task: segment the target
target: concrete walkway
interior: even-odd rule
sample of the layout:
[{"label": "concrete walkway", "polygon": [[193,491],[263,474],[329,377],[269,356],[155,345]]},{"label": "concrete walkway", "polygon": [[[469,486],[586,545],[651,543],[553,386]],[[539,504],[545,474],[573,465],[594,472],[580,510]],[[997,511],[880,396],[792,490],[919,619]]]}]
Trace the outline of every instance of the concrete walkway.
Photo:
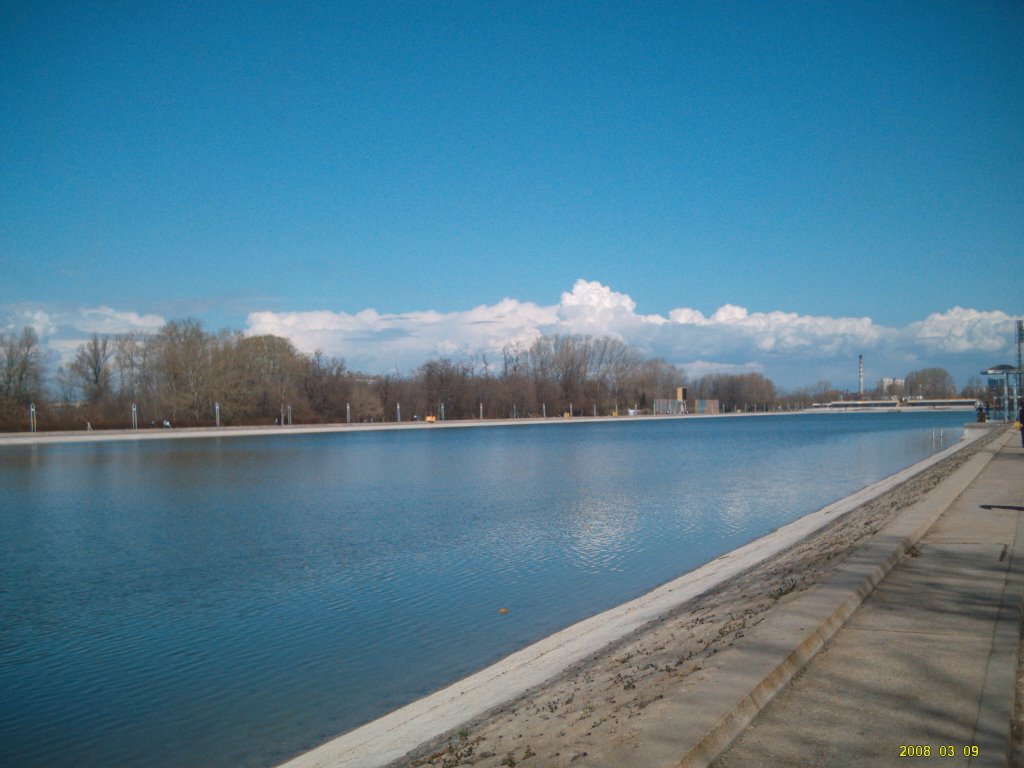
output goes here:
[{"label": "concrete walkway", "polygon": [[[991,459],[905,558],[899,562],[817,656],[761,712],[726,752],[713,763],[716,768],[747,768],[751,766],[1007,766],[1024,585],[1024,454],[1016,431],[993,443]],[[914,747],[910,754],[900,755],[904,747]]]}]

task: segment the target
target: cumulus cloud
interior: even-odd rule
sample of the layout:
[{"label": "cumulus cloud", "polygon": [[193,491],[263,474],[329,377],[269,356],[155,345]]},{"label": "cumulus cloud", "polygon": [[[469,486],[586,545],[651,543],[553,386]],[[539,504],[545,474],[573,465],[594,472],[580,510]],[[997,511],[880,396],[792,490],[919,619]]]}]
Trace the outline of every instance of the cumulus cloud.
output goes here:
[{"label": "cumulus cloud", "polygon": [[415,366],[435,356],[462,357],[499,353],[506,344],[515,343],[529,345],[558,320],[552,309],[513,299],[505,299],[493,305],[482,305],[463,312],[442,313],[425,311],[396,314],[381,314],[371,309],[355,313],[321,311],[313,312],[254,312],[249,315],[246,332],[251,335],[269,334],[286,336],[303,352],[320,350],[330,355],[346,357],[354,367],[377,372],[396,367],[403,369]]},{"label": "cumulus cloud", "polygon": [[954,307],[946,312],[930,314],[924,321],[910,324],[906,330],[905,336],[908,342],[921,344],[932,351],[946,353],[966,353],[980,351],[992,353],[1000,351],[1005,345],[1005,338],[1013,336],[1015,319],[1002,311],[985,312],[958,307]]},{"label": "cumulus cloud", "polygon": [[669,319],[678,325],[699,331],[721,344],[724,336],[748,344],[763,352],[787,353],[804,352],[835,354],[852,348],[873,347],[888,333],[887,329],[875,325],[870,318],[836,318],[821,316],[809,316],[777,311],[766,313],[751,313],[745,308],[726,303],[709,318],[692,308],[678,308],[669,312]]},{"label": "cumulus cloud", "polygon": [[646,354],[660,356],[682,366],[692,378],[710,372],[763,372],[785,385],[818,381],[820,370],[848,370],[855,381],[857,354],[868,354],[874,376],[902,376],[916,364],[953,365],[959,361],[963,373],[976,365],[962,356],[982,351],[989,353],[1008,350],[1014,319],[1005,313],[954,308],[899,329],[876,324],[870,317],[839,317],[804,315],[787,311],[753,312],[742,306],[725,304],[709,315],[682,305],[664,314],[641,314],[630,296],[601,283],[580,279],[550,307],[510,298],[461,312],[442,313],[427,311],[398,314],[327,312],[255,312],[249,315],[248,334],[272,333],[286,336],[307,353],[318,349],[347,359],[351,367],[371,371],[413,368],[430,357],[497,356],[508,343],[527,345],[542,334],[571,333],[612,336],[635,346]]},{"label": "cumulus cloud", "polygon": [[571,291],[562,293],[559,305],[555,309],[560,324],[577,332],[613,336],[620,338],[631,331],[636,332],[641,325],[661,325],[670,321],[660,315],[637,315],[635,302],[628,295],[616,292],[598,282],[580,279],[576,281]]},{"label": "cumulus cloud", "polygon": [[[385,314],[369,308],[354,312],[324,310],[303,312],[254,311],[247,316],[246,334],[273,334],[289,338],[300,350],[344,357],[352,369],[376,373],[394,370],[409,371],[432,357],[466,358],[484,356],[497,363],[506,344],[528,345],[545,334],[609,335],[632,345],[648,356],[660,356],[684,368],[690,378],[713,372],[761,372],[783,386],[803,386],[828,377],[838,386],[856,385],[857,354],[865,354],[868,383],[884,376],[901,376],[920,367],[946,366],[959,384],[989,365],[1013,361],[1014,317],[1004,312],[953,307],[902,327],[884,327],[868,317],[838,317],[807,315],[780,310],[761,312],[726,303],[709,315],[682,303],[664,314],[643,314],[630,296],[602,283],[580,279],[553,305],[546,306],[510,297],[493,304],[452,312],[425,310]],[[31,325],[60,360],[65,362],[91,333],[155,332],[166,322],[164,317],[104,306],[80,308],[0,305],[0,328],[15,330]]]}]

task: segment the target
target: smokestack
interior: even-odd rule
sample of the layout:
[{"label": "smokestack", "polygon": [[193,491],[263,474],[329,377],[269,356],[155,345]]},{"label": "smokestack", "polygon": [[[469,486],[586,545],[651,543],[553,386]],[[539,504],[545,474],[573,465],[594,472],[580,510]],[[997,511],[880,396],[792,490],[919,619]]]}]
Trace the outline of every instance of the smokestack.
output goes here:
[{"label": "smokestack", "polygon": [[859,377],[858,394],[863,397],[864,394],[864,371],[863,354],[859,354],[858,359]]}]

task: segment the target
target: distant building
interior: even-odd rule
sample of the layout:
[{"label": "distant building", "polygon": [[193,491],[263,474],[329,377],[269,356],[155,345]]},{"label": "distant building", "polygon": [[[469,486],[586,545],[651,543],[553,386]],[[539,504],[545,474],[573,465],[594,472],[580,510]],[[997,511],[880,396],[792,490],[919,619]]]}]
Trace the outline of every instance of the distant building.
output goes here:
[{"label": "distant building", "polygon": [[930,399],[918,397],[912,398],[894,398],[879,400],[845,400],[811,404],[813,409],[842,410],[924,410],[928,409],[939,410],[975,410],[979,404],[977,400],[970,398],[936,398]]},{"label": "distant building", "polygon": [[655,399],[653,403],[653,413],[656,415],[681,415],[687,413],[687,407],[686,403],[687,387],[676,387],[676,399]]},{"label": "distant building", "polygon": [[1006,380],[1000,377],[989,377],[987,380],[987,390],[988,394],[987,399],[990,405],[997,409],[1004,409],[1015,410],[1014,405],[1017,401],[1017,393],[1014,379],[1011,377]]},{"label": "distant building", "polygon": [[655,399],[653,403],[653,414],[658,415],[683,415],[687,414],[706,415],[716,415],[720,414],[719,399],[688,399],[688,389],[684,387],[677,387],[675,399]]},{"label": "distant building", "polygon": [[885,377],[879,380],[878,386],[879,394],[884,397],[890,395],[902,393],[905,387],[905,379]]},{"label": "distant building", "polygon": [[685,401],[676,399],[655,399],[653,402],[653,411],[654,415],[682,415],[687,413]]},{"label": "distant building", "polygon": [[717,415],[720,413],[719,400],[715,399],[694,399],[687,402],[688,413],[698,415]]}]

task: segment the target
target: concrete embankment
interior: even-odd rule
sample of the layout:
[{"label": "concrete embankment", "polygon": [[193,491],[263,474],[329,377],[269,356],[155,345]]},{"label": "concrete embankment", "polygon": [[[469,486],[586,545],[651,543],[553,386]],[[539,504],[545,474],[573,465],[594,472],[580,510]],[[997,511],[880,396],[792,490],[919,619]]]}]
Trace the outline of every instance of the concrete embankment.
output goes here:
[{"label": "concrete embankment", "polygon": [[509,426],[590,424],[600,422],[624,423],[637,421],[718,418],[718,416],[689,415],[685,416],[662,416],[547,418],[456,420],[428,423],[422,421],[268,426],[194,427],[166,429],[156,428],[135,430],[121,429],[82,431],[0,433],[0,445],[22,445],[56,443],[213,438],[300,435],[402,430],[427,430]]},{"label": "concrete embankment", "polygon": [[422,421],[311,424],[276,426],[242,426],[91,430],[0,433],[0,446],[61,443],[213,438],[351,433],[372,431],[457,429],[464,428],[543,425],[577,425],[597,423],[628,423],[671,420],[686,421],[709,419],[754,418],[772,418],[811,414],[827,416],[843,412],[820,410],[755,412],[750,413],[616,416],[549,417],[545,418],[533,417],[510,419],[480,419],[452,420],[429,423]]},{"label": "concrete embankment", "polygon": [[[982,459],[957,459],[990,431],[972,429],[960,444],[776,531],[638,599],[561,631],[466,679],[289,761],[286,768],[404,764],[457,765],[460,761],[487,766],[538,759],[537,765],[670,765],[692,752],[694,765],[715,755],[750,719],[760,706],[820,649],[935,518],[976,476]],[[721,646],[734,661],[729,666],[695,664],[692,649],[661,676],[659,693],[625,714],[617,696],[599,695],[593,681],[607,678],[609,690],[631,691],[662,668],[649,659],[632,674],[629,659],[655,656],[643,649],[620,651],[625,640],[663,650],[683,637],[693,640],[711,659]],[[801,564],[810,558],[822,573],[866,535],[865,528],[922,496],[926,499],[897,515],[891,526],[872,538],[826,588],[812,590],[795,611],[785,599],[808,574]],[[752,624],[767,625],[775,655],[754,654],[743,638],[748,616]],[[725,598],[730,610],[727,622],[698,600],[727,584],[745,592]],[[938,480],[925,482],[919,478],[952,473],[929,494]],[[705,641],[702,631],[717,626],[717,635]],[[672,639],[653,639],[657,631],[668,631]],[[595,724],[583,734],[578,725],[584,720]],[[679,717],[690,724],[680,736]],[[942,468],[959,461],[963,465],[954,471]],[[772,562],[770,576],[758,572]],[[566,717],[559,731],[559,708]],[[739,608],[758,604],[745,613]]]},{"label": "concrete embankment", "polygon": [[1006,766],[1012,763],[1012,728],[1024,592],[1024,456],[1015,431],[975,458],[976,477],[948,505],[940,497],[919,511],[924,526],[934,517],[934,525],[859,608],[820,655],[815,657],[800,677],[780,692],[715,764],[719,768],[790,764],[868,766],[931,763],[962,766]]},{"label": "concrete embankment", "polygon": [[[1012,719],[1024,596],[1024,456],[1015,431],[978,455],[960,471],[965,477],[950,480],[948,490],[914,512],[927,532],[853,614],[820,655],[766,707],[715,764],[716,768],[743,768],[771,764],[875,766],[902,763],[918,765],[937,761],[943,765],[1004,767],[1010,763]],[[973,473],[974,477],[948,504],[945,499]]]},{"label": "concrete embankment", "polygon": [[1020,459],[1002,437],[972,458],[852,556],[835,577],[768,618],[738,646],[705,671],[706,681],[658,702],[630,741],[584,764],[596,766],[708,766],[735,768],[766,765],[826,765],[873,766],[899,763],[901,758],[950,757],[943,764],[1006,766],[1021,615],[1024,533],[1021,522],[1024,482]]}]

